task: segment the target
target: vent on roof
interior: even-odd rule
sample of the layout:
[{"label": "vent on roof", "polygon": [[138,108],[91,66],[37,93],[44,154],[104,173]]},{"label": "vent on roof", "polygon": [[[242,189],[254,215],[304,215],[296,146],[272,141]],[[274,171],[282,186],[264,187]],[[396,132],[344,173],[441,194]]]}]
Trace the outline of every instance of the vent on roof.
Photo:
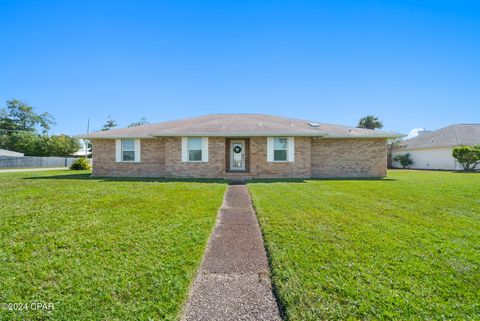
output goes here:
[{"label": "vent on roof", "polygon": [[316,122],[308,122],[308,124],[312,127],[321,127],[321,124]]}]

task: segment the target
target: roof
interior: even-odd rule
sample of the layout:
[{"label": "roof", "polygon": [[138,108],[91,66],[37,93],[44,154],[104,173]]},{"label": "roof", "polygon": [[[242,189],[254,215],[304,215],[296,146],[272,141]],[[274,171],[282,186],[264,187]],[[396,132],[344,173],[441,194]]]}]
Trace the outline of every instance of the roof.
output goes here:
[{"label": "roof", "polygon": [[25,155],[22,153],[13,151],[4,149],[0,149],[0,156],[18,157],[22,157]]},{"label": "roof", "polygon": [[400,144],[400,149],[422,149],[431,148],[452,147],[460,145],[473,145],[480,144],[480,124],[455,124],[433,131],[424,133],[416,137],[410,139]]},{"label": "roof", "polygon": [[120,129],[93,132],[89,134],[79,135],[79,137],[88,139],[99,138],[113,139],[116,138],[146,138],[172,136],[218,136],[222,137],[263,136],[323,136],[331,138],[335,138],[339,137],[344,138],[388,138],[401,137],[402,135],[373,130],[336,125],[276,116],[260,114],[214,114],[177,120]]}]

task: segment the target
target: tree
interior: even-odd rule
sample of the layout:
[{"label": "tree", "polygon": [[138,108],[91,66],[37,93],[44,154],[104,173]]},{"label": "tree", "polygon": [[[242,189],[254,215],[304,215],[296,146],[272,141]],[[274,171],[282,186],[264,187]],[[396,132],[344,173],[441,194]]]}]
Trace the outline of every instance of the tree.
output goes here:
[{"label": "tree", "polygon": [[414,163],[412,159],[410,158],[410,154],[408,153],[404,154],[402,154],[396,155],[393,159],[401,164],[404,169],[408,167]]},{"label": "tree", "polygon": [[68,156],[80,149],[78,139],[66,135],[50,136],[46,133],[55,123],[53,116],[46,112],[40,114],[35,112],[34,108],[16,99],[6,101],[6,108],[0,109],[0,148],[3,148],[21,152],[28,156]]},{"label": "tree", "polygon": [[37,114],[32,106],[27,105],[27,104],[16,99],[6,100],[7,107],[0,110],[0,128],[4,131],[12,132],[25,131],[36,132],[37,128],[41,128],[43,133],[46,133],[55,123],[54,117],[47,112],[41,114]]},{"label": "tree", "polygon": [[78,139],[67,135],[55,135],[50,137],[48,152],[49,155],[60,156],[69,156],[76,152],[81,148],[80,143]]},{"label": "tree", "polygon": [[143,117],[139,120],[141,121],[131,123],[128,127],[133,127],[140,126],[144,125],[149,124],[149,123],[146,118],[147,117]]},{"label": "tree", "polygon": [[78,151],[80,147],[79,140],[73,137],[66,135],[57,135],[49,136],[45,134],[43,135],[39,135],[35,133],[27,131],[22,131],[20,132],[16,132],[9,136],[8,144],[5,147],[9,149],[21,152],[28,156],[68,156]]},{"label": "tree", "polygon": [[400,138],[393,138],[387,140],[387,164],[388,168],[392,168],[393,158],[393,151],[399,146],[402,141],[402,139]]},{"label": "tree", "polygon": [[27,131],[18,131],[20,132],[15,132],[5,137],[5,145],[3,145],[3,148],[23,153],[27,156],[42,156],[37,154],[37,150],[40,143],[39,135],[35,133]]},{"label": "tree", "polygon": [[372,115],[368,115],[368,116],[361,118],[357,126],[358,128],[375,129],[381,129],[383,126],[382,122],[376,117]]},{"label": "tree", "polygon": [[474,146],[458,146],[453,148],[452,155],[461,165],[466,172],[470,171],[474,171],[477,165],[480,164],[480,145],[476,145]]},{"label": "tree", "polygon": [[101,130],[104,131],[110,130],[118,125],[116,121],[111,118],[111,116],[108,116],[106,123],[103,126]]}]

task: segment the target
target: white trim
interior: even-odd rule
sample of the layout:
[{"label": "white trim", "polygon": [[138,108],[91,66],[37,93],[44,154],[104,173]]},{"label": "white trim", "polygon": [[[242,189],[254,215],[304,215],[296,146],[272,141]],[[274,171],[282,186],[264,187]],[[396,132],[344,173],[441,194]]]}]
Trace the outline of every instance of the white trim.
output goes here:
[{"label": "white trim", "polygon": [[[202,137],[202,160],[198,161],[191,161],[187,158],[189,158],[188,151],[188,138],[190,137],[182,137],[182,143],[181,141],[182,146],[181,151],[181,158],[182,162],[188,162],[195,163],[204,162],[208,162],[209,155],[208,154],[208,137]],[[192,136],[195,137],[197,136]]]},{"label": "white trim", "polygon": [[181,146],[182,144],[181,153],[181,161],[184,162],[188,162],[188,156],[187,139],[189,138],[185,137],[182,137],[181,140]]},{"label": "white trim", "polygon": [[202,137],[202,162],[208,162],[209,155],[208,152],[209,147],[208,146],[208,137]]},{"label": "white trim", "polygon": [[[229,145],[230,153],[229,151],[230,157],[230,171],[233,172],[244,172],[246,169],[246,143],[244,139],[242,140],[230,140],[230,147]],[[242,160],[242,167],[236,168],[234,170],[234,154],[233,147],[234,149],[234,144],[241,144],[242,148],[240,155]]]},{"label": "white trim", "polygon": [[[280,136],[276,137],[267,137],[267,162],[279,163],[294,162],[295,156],[294,158],[295,150],[294,137],[291,137]],[[274,159],[274,138],[286,138],[287,140],[287,158],[284,162],[284,160],[278,160],[278,161]]]},{"label": "white trim", "polygon": [[134,142],[134,157],[135,157],[134,161],[137,162],[141,162],[141,146],[140,139],[135,139]]},{"label": "white trim", "polygon": [[290,162],[294,162],[295,149],[294,138],[295,137],[288,137],[287,140],[287,161]]},{"label": "white trim", "polygon": [[267,137],[267,162],[274,162],[274,150],[273,137]]},{"label": "white trim", "polygon": [[115,152],[115,161],[118,162],[122,162],[122,154],[121,139],[116,139],[115,142],[115,147],[116,145]]}]

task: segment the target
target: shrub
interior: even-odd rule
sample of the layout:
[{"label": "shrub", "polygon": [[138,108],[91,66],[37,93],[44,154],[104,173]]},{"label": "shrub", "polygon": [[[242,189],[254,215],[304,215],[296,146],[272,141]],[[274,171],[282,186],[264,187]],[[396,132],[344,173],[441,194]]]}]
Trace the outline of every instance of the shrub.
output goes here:
[{"label": "shrub", "polygon": [[458,146],[454,148],[452,152],[452,156],[459,162],[465,171],[474,171],[477,165],[480,164],[480,145],[476,145],[474,146]]},{"label": "shrub", "polygon": [[394,157],[394,161],[396,161],[400,163],[404,169],[408,167],[413,164],[413,160],[410,158],[410,154],[408,153],[404,154],[401,154],[397,155]]},{"label": "shrub", "polygon": [[90,167],[89,163],[86,158],[82,157],[80,158],[79,158],[72,163],[70,167],[71,170],[86,170],[90,169]]}]

